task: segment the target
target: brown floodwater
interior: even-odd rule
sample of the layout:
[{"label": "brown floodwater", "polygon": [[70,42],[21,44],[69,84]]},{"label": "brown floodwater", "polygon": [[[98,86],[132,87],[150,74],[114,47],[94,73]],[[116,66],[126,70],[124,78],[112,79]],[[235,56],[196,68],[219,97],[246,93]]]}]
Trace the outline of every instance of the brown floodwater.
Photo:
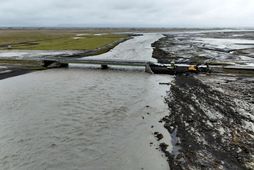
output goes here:
[{"label": "brown floodwater", "polygon": [[[166,159],[158,149],[159,145],[153,134],[156,130],[164,134],[164,138],[159,142],[164,142],[170,145],[171,141],[168,133],[158,121],[169,112],[168,107],[163,101],[169,86],[161,86],[158,82],[171,82],[173,77],[166,75],[153,75],[145,73],[143,68],[130,68],[114,67],[107,70],[101,70],[96,66],[89,66],[72,65],[68,69],[55,69],[31,73],[17,77],[0,80],[0,168],[8,170],[13,169],[25,170],[29,169],[46,170],[52,169],[67,170],[73,169],[88,170],[111,170],[158,169],[169,169]],[[152,51],[150,44],[160,38],[160,34],[148,34],[141,37],[136,37],[120,45],[106,55],[128,59],[151,59]]]}]

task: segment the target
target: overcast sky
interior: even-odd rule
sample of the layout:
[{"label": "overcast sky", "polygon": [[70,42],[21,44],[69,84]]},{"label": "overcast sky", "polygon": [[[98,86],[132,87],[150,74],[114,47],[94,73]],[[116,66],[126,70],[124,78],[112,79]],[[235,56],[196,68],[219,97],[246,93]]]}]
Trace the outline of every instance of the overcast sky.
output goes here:
[{"label": "overcast sky", "polygon": [[86,26],[95,26],[132,27],[247,27],[254,27],[254,0],[0,0],[0,26]]}]

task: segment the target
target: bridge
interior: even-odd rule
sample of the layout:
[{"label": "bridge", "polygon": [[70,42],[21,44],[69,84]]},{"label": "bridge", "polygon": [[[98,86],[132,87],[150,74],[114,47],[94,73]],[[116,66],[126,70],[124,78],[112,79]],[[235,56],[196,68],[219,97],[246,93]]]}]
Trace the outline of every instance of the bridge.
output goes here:
[{"label": "bridge", "polygon": [[[155,72],[154,67],[152,70],[151,67],[152,65],[157,64],[150,61],[138,60],[133,60],[113,59],[93,59],[65,58],[39,58],[35,59],[35,58],[31,59],[30,57],[30,60],[37,60],[42,61],[44,67],[51,68],[69,67],[67,66],[70,64],[83,64],[96,65],[100,65],[102,69],[107,69],[109,65],[110,66],[129,66],[140,67],[144,67],[146,72],[149,73],[156,73],[156,72],[160,74],[164,72],[165,74],[165,67],[168,73],[167,67],[168,68],[172,70],[173,68],[169,66],[159,66]],[[241,72],[243,71],[252,72],[254,71],[254,67],[250,66],[246,66],[242,65],[243,66],[229,65],[209,65],[209,69],[210,68],[212,72],[224,72],[227,70],[239,71]],[[176,67],[179,72],[187,72],[187,68],[190,66],[187,64],[175,64]]]},{"label": "bridge", "polygon": [[54,58],[50,59],[46,58],[48,59],[38,59],[42,61],[45,67],[48,67],[53,64],[57,64],[58,66],[56,67],[66,67],[70,64],[86,64],[97,65],[101,65],[102,70],[103,69],[107,69],[109,65],[114,66],[127,66],[140,67],[144,67],[146,72],[151,73],[153,73],[150,67],[150,64],[154,64],[150,61],[138,60],[131,60],[113,59],[82,59],[72,58],[74,59],[68,58]]},{"label": "bridge", "polygon": [[129,60],[113,59],[102,59],[104,60],[98,59],[61,59],[56,61],[63,63],[83,64],[87,64],[104,65],[110,65],[127,66],[139,66],[143,67],[147,65],[148,63],[152,63],[148,61],[136,60]]}]

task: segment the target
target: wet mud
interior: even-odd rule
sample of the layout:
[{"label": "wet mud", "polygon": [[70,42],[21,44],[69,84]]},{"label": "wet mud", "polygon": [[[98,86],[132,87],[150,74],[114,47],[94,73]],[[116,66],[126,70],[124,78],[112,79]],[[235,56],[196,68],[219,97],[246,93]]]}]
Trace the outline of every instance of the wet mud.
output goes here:
[{"label": "wet mud", "polygon": [[201,63],[209,63],[213,64],[215,62],[233,62],[239,64],[254,63],[254,57],[253,53],[254,49],[254,37],[253,31],[236,31],[224,32],[222,31],[218,32],[212,31],[214,32],[189,32],[165,34],[163,35],[166,36],[155,42],[151,45],[154,47],[153,58],[157,58],[160,63],[170,63],[173,59],[175,62],[182,63],[194,64]]},{"label": "wet mud", "polygon": [[171,87],[166,100],[170,110],[170,114],[162,119],[164,126],[171,135],[173,147],[171,151],[167,151],[167,144],[161,142],[160,147],[168,159],[168,162],[171,169],[242,169],[254,169],[254,82],[254,78],[232,75],[202,75],[198,76],[177,76],[174,83]]}]

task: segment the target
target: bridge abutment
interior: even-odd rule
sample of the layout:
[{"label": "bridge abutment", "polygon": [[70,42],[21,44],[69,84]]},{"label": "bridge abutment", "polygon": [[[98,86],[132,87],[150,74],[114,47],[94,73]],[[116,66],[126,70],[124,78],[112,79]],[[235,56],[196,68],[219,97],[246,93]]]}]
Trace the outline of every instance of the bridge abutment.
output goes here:
[{"label": "bridge abutment", "polygon": [[56,61],[47,60],[43,60],[42,62],[42,66],[48,68],[65,68],[69,66],[69,64],[67,63],[63,63]]},{"label": "bridge abutment", "polygon": [[154,74],[150,66],[150,63],[147,63],[145,66],[145,72],[152,74]]},{"label": "bridge abutment", "polygon": [[108,69],[109,68],[108,65],[103,64],[102,66],[101,64],[101,69]]}]

